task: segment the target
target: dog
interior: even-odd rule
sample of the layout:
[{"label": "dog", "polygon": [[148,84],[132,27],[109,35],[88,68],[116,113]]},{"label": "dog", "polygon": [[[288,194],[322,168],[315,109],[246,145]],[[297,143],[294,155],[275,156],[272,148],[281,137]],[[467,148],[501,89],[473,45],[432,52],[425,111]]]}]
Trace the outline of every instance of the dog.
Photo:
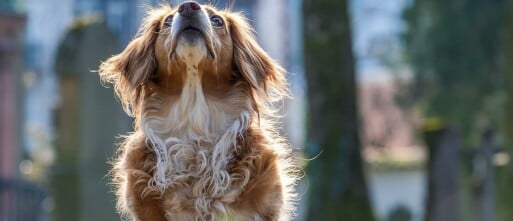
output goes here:
[{"label": "dog", "polygon": [[278,109],[276,103],[290,95],[286,82],[285,70],[260,47],[254,37],[252,29],[242,14],[227,10],[219,10],[212,6],[189,1],[174,8],[166,4],[149,10],[136,36],[121,53],[113,56],[100,65],[99,74],[103,82],[111,83],[126,113],[134,118],[134,132],[124,136],[117,155],[113,161],[112,176],[117,198],[117,208],[122,217],[128,220],[145,221],[230,220],[281,221],[289,220],[293,214],[296,195],[293,190],[297,177],[292,161],[290,144],[278,133]]}]

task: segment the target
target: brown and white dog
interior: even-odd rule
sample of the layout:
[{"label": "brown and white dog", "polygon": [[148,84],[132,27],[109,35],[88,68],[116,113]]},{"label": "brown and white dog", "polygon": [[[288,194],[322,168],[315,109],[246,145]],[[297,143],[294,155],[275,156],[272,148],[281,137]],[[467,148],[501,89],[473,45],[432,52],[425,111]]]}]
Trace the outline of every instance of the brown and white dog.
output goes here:
[{"label": "brown and white dog", "polygon": [[238,220],[289,220],[293,210],[293,186],[297,177],[291,169],[290,148],[285,140],[278,135],[274,121],[276,113],[273,103],[282,100],[288,92],[285,80],[285,71],[262,50],[253,37],[252,30],[242,15],[193,2],[186,2],[175,8],[164,5],[149,11],[137,35],[121,53],[110,58],[101,65],[99,72],[102,80],[113,84],[126,112],[135,118],[134,132],[124,137],[112,171],[117,192],[118,209],[126,219],[141,221]]}]

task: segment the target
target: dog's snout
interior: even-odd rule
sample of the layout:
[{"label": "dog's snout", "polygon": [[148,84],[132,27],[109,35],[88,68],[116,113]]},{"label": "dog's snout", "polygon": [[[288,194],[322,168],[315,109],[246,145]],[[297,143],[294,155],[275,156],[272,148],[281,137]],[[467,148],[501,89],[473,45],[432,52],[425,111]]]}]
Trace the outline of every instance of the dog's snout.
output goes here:
[{"label": "dog's snout", "polygon": [[189,1],[180,5],[178,9],[178,13],[181,15],[188,16],[190,16],[198,12],[201,8],[200,4],[194,1]]}]

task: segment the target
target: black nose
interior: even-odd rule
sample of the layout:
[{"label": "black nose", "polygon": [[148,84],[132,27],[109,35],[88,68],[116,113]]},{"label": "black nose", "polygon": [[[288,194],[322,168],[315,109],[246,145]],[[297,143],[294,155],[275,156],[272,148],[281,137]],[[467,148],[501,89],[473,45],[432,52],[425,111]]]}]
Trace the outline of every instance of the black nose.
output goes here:
[{"label": "black nose", "polygon": [[200,4],[196,3],[198,2],[190,1],[189,1],[184,3],[179,6],[178,11],[180,15],[189,16],[193,16],[191,15],[198,13],[201,8]]}]

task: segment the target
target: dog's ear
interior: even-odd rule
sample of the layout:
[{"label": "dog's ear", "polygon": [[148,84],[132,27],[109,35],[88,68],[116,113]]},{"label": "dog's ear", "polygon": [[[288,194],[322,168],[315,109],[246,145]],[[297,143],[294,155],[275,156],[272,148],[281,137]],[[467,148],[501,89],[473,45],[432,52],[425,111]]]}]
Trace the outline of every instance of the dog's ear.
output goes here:
[{"label": "dog's ear", "polygon": [[233,13],[228,19],[230,33],[233,44],[233,65],[236,73],[240,74],[242,77],[261,98],[275,100],[280,99],[288,93],[285,78],[285,70],[265,52],[259,45],[255,39],[252,29],[245,18],[242,15]]},{"label": "dog's ear", "polygon": [[161,16],[156,12],[150,12],[143,22],[135,37],[121,53],[110,58],[100,65],[99,73],[102,81],[113,84],[116,93],[120,99],[126,112],[130,115],[134,114],[141,91],[142,87],[156,70],[155,46],[155,42],[158,36],[161,22]]}]

